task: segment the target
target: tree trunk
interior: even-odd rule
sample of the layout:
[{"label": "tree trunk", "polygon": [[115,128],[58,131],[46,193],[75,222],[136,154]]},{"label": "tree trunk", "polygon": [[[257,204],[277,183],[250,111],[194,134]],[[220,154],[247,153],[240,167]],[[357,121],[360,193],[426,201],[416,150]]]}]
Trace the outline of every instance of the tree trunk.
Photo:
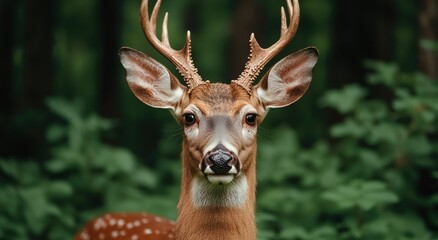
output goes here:
[{"label": "tree trunk", "polygon": [[25,16],[24,31],[24,67],[23,90],[21,98],[21,104],[22,108],[40,108],[44,107],[44,100],[50,93],[52,82],[51,54],[52,38],[52,0],[45,1],[43,5],[39,0],[26,0],[24,8]]},{"label": "tree trunk", "polygon": [[13,71],[13,56],[15,29],[16,28],[14,15],[16,6],[16,0],[3,0],[0,4],[0,46],[2,46],[2,53],[0,56],[0,72],[4,81],[2,81],[2,86],[0,91],[1,113],[7,115],[13,111],[14,107],[12,100],[13,84],[14,80]]},{"label": "tree trunk", "polygon": [[[438,26],[437,24],[435,0],[419,0],[419,13],[418,17],[419,33],[419,40],[422,41],[423,40],[436,41],[436,33]],[[421,71],[432,79],[434,79],[437,75],[438,62],[436,55],[432,50],[423,48],[420,45],[419,50],[419,63]]]},{"label": "tree trunk", "polygon": [[260,32],[264,31],[262,22],[263,14],[258,10],[256,2],[247,0],[241,0],[237,2],[236,13],[236,17],[232,25],[231,42],[230,40],[231,45],[228,52],[228,57],[230,64],[230,70],[229,72],[230,76],[227,76],[227,79],[236,79],[239,75],[244,69],[245,63],[249,54],[249,38],[251,33],[256,30]]},{"label": "tree trunk", "polygon": [[98,93],[98,106],[100,114],[106,117],[115,117],[118,115],[120,108],[120,96],[119,92],[120,82],[119,76],[120,70],[120,64],[118,58],[119,43],[120,35],[119,31],[120,7],[120,1],[111,1],[101,0],[99,3],[100,35],[101,50],[100,59],[100,75]]},{"label": "tree trunk", "polygon": [[393,0],[379,0],[361,1],[337,0],[336,2],[333,47],[331,82],[333,86],[338,87],[348,83],[364,83],[366,72],[363,66],[364,59],[392,60],[393,54],[394,29],[395,9],[395,5]]}]

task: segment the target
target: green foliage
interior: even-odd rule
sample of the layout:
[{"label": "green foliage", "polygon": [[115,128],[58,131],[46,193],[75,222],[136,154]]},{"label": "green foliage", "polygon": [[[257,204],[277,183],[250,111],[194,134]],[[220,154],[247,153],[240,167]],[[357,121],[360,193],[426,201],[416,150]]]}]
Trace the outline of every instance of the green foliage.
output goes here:
[{"label": "green foliage", "polygon": [[102,141],[102,135],[114,126],[113,122],[94,115],[84,116],[79,102],[71,103],[57,99],[49,99],[48,104],[50,110],[62,119],[62,123],[51,125],[47,131],[47,139],[52,142],[51,158],[40,164],[31,160],[7,159],[0,159],[0,176],[4,180],[0,188],[0,239],[71,239],[74,233],[86,221],[102,212],[111,211],[144,211],[153,212],[175,219],[175,209],[177,198],[176,192],[172,186],[163,186],[158,183],[166,177],[164,172],[156,172],[145,166],[140,164],[139,160],[129,151],[123,148],[110,146]]},{"label": "green foliage", "polygon": [[424,39],[420,41],[420,46],[425,49],[429,50],[433,50],[436,53],[438,53],[438,42],[432,40]]},{"label": "green foliage", "polygon": [[378,181],[360,181],[356,180],[347,184],[339,186],[322,194],[322,198],[326,200],[331,201],[340,209],[348,209],[357,208],[360,210],[366,211],[376,207],[379,205],[395,203],[399,200],[397,196],[386,188],[385,183]]},{"label": "green foliage", "polygon": [[279,128],[274,131],[271,143],[259,143],[259,156],[258,215],[259,239],[436,239],[438,223],[436,210],[438,195],[437,180],[438,158],[438,83],[418,73],[402,73],[396,64],[368,61],[365,65],[372,71],[368,78],[369,86],[348,85],[341,89],[329,91],[321,99],[321,105],[336,110],[343,119],[329,128],[330,139],[318,141],[312,148],[304,149],[300,146],[294,131],[287,127]]}]

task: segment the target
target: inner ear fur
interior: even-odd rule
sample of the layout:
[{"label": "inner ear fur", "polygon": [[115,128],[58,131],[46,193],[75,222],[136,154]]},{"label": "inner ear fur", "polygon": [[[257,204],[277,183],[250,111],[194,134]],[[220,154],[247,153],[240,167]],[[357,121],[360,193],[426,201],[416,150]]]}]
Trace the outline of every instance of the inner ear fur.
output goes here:
[{"label": "inner ear fur", "polygon": [[147,105],[157,108],[166,108],[174,110],[186,92],[186,87],[182,85],[172,73],[164,66],[157,61],[141,52],[130,48],[124,47],[119,52],[121,62],[126,72],[126,77],[128,84],[134,95]]},{"label": "inner ear fur", "polygon": [[258,84],[254,88],[257,95],[266,108],[277,108],[286,106],[292,104],[304,95],[310,84],[312,77],[312,71],[318,59],[318,50],[313,47],[309,47],[289,55],[278,62],[266,73]]}]

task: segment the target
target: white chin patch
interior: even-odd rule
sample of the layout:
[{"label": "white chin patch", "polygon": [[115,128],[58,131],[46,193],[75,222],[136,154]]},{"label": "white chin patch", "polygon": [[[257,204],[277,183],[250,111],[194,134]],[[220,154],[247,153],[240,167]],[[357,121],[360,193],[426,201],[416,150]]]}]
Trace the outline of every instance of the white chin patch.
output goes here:
[{"label": "white chin patch", "polygon": [[195,207],[243,207],[247,198],[248,184],[245,176],[239,175],[207,175],[207,178],[203,175],[199,175],[193,178],[191,193],[191,200]]},{"label": "white chin patch", "polygon": [[212,183],[212,184],[223,185],[231,183],[233,180],[235,175],[207,175],[207,177],[208,181]]}]

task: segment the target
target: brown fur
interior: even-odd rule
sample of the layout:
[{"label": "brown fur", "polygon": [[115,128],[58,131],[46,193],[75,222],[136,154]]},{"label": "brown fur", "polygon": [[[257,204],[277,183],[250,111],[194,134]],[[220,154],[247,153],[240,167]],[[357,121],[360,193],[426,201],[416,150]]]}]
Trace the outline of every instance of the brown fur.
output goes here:
[{"label": "brown fur", "polygon": [[[182,153],[182,176],[181,195],[178,207],[179,211],[176,227],[176,233],[177,239],[184,240],[211,240],[218,239],[241,240],[256,240],[255,212],[255,195],[256,179],[255,175],[256,147],[256,143],[255,139],[249,146],[239,146],[239,158],[242,164],[242,172],[247,179],[248,185],[248,196],[244,207],[240,208],[212,207],[203,207],[201,208],[193,206],[190,193],[193,178],[199,174],[199,164],[202,159],[202,156],[199,151],[208,143],[189,143],[187,139],[184,139]],[[190,96],[190,100],[186,103],[195,104],[206,116],[214,114],[217,115],[224,114],[234,116],[244,104],[252,103],[253,106],[258,106],[253,102],[258,100],[254,99],[242,88],[235,84],[204,84],[194,89]]]}]

